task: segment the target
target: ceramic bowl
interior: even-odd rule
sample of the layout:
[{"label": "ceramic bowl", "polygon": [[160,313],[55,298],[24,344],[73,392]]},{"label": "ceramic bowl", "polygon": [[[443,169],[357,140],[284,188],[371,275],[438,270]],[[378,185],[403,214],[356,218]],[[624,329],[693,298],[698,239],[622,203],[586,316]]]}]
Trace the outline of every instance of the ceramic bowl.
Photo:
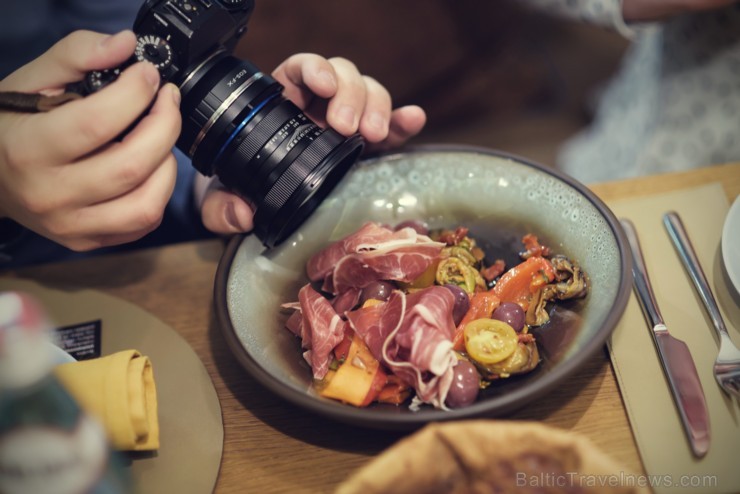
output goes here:
[{"label": "ceramic bowl", "polygon": [[[268,251],[254,235],[234,237],[226,248],[218,268],[215,283],[215,304],[220,325],[229,346],[248,374],[278,395],[307,410],[352,424],[387,429],[415,428],[431,421],[455,420],[469,417],[510,415],[531,401],[558,389],[559,384],[573,375],[595,352],[600,351],[624,311],[631,289],[631,262],[621,228],[611,211],[587,187],[554,170],[511,155],[481,148],[445,146],[426,146],[359,162],[307,221],[282,244]],[[327,244],[355,231],[368,219],[392,225],[405,220],[423,220],[431,227],[466,226],[487,248],[500,248],[513,254],[521,250],[520,237],[526,232],[536,233],[543,243],[579,262],[590,278],[590,291],[586,299],[556,309],[551,322],[536,333],[542,361],[532,373],[499,381],[488,387],[471,406],[447,411],[427,407],[412,412],[407,406],[375,405],[360,409],[320,397],[313,389],[311,370],[302,357],[299,340],[283,326],[288,314],[281,312],[280,304],[297,300],[297,291],[306,283],[305,264],[308,258]]]}]

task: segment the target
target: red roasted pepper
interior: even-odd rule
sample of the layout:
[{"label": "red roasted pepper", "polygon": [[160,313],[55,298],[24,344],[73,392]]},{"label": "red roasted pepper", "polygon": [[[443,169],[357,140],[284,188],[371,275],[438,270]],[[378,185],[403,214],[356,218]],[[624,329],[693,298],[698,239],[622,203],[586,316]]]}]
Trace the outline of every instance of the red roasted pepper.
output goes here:
[{"label": "red roasted pepper", "polygon": [[551,263],[545,258],[536,256],[532,257],[512,268],[503,275],[492,290],[499,298],[501,302],[513,302],[518,304],[526,311],[533,295],[543,286],[553,281],[555,277],[555,271]]}]

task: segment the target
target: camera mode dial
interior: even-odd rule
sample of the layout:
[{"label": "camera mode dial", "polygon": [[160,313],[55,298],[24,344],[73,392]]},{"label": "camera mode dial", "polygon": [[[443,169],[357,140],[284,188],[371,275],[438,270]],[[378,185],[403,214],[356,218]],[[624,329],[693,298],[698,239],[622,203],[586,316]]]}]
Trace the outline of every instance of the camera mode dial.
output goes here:
[{"label": "camera mode dial", "polygon": [[246,2],[245,0],[222,0],[222,3],[226,6],[232,8],[238,8],[243,6]]},{"label": "camera mode dial", "polygon": [[89,94],[100,90],[117,79],[120,76],[121,70],[120,66],[115,68],[89,72],[82,83],[82,91],[72,91],[82,94]]},{"label": "camera mode dial", "polygon": [[173,62],[173,54],[172,49],[169,43],[161,37],[154,35],[144,35],[137,38],[137,45],[134,54],[139,61],[146,61],[154,64],[161,73],[166,72],[171,66]]}]

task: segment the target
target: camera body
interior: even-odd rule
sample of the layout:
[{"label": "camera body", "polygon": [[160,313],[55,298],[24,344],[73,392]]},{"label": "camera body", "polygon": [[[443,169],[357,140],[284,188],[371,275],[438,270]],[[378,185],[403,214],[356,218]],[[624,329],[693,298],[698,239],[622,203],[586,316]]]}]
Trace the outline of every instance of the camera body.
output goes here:
[{"label": "camera body", "polygon": [[134,56],[139,60],[147,60],[157,66],[163,79],[180,85],[186,75],[193,72],[195,65],[201,63],[214,54],[223,51],[232,52],[239,38],[246,33],[248,22],[254,8],[254,0],[146,0],[138,13],[133,27],[139,42]]},{"label": "camera body", "polygon": [[254,0],[146,0],[140,9],[134,22],[133,29],[137,37],[137,45],[133,56],[121,66],[111,69],[90,72],[84,80],[74,86],[75,91],[86,95],[98,91],[115,80],[125,67],[141,61],[148,61],[158,69],[163,82],[172,82],[180,86],[189,73],[194,72],[196,66],[217,53],[232,52],[240,37],[246,33],[249,19],[254,8]]},{"label": "camera body", "polygon": [[124,68],[136,62],[147,61],[157,66],[163,82],[171,82],[179,86],[182,97],[180,107],[183,123],[177,146],[191,158],[193,166],[206,176],[215,175],[230,189],[248,200],[255,209],[255,233],[268,248],[277,245],[293,232],[314,210],[357,160],[364,146],[362,138],[356,134],[347,138],[330,128],[322,128],[306,116],[300,108],[282,96],[284,86],[248,61],[238,59],[232,55],[236,42],[247,32],[247,24],[254,8],[254,0],[145,0],[132,27],[137,36],[137,46],[131,59],[121,66],[113,69],[91,72],[71,90],[84,94],[99,91],[115,80]]}]

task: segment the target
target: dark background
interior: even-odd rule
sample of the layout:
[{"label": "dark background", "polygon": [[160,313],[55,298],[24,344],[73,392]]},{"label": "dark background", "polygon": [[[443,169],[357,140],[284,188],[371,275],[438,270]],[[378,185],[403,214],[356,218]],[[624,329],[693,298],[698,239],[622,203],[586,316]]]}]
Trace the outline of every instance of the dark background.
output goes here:
[{"label": "dark background", "polygon": [[601,85],[617,68],[628,42],[616,33],[591,25],[558,19],[526,9],[509,0],[323,0],[316,2],[297,2],[293,0],[258,0],[246,34],[237,48],[237,55],[250,60],[267,73],[292,53],[313,52],[327,57],[342,56],[354,62],[363,73],[373,76],[391,91],[395,106],[412,103],[422,106],[430,118],[424,131],[412,143],[455,143],[481,145],[520,155],[552,166],[556,151],[562,141],[588,123],[590,103]]}]

